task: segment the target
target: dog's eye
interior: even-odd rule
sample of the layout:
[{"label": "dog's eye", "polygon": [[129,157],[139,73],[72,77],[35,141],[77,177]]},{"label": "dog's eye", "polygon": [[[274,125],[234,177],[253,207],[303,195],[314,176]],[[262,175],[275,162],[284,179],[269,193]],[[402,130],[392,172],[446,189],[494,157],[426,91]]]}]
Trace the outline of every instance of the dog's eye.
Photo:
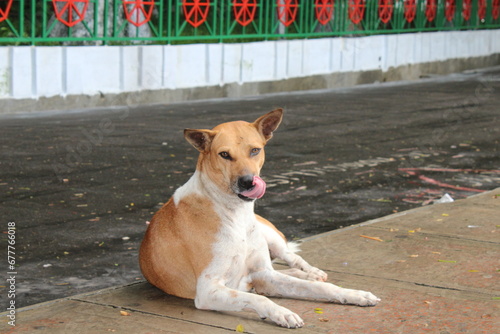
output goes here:
[{"label": "dog's eye", "polygon": [[251,150],[251,154],[249,155],[253,156],[258,155],[260,153],[261,149],[262,148],[254,148]]},{"label": "dog's eye", "polygon": [[222,152],[219,153],[219,154],[223,159],[230,160],[232,159],[229,153],[224,151]]}]

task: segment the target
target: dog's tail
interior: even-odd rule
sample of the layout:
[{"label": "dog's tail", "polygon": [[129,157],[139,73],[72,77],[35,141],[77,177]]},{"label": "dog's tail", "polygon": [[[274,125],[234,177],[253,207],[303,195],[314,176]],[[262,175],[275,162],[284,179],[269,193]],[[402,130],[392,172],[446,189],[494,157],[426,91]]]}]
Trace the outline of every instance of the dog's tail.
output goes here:
[{"label": "dog's tail", "polygon": [[292,252],[295,253],[297,253],[301,251],[300,246],[300,242],[294,241],[288,241],[287,244],[288,249]]},{"label": "dog's tail", "polygon": [[[300,247],[300,243],[302,242],[294,241],[287,241],[287,246],[288,250],[294,253],[297,253],[301,251]],[[272,262],[274,263],[280,259],[276,257],[271,257]]]}]

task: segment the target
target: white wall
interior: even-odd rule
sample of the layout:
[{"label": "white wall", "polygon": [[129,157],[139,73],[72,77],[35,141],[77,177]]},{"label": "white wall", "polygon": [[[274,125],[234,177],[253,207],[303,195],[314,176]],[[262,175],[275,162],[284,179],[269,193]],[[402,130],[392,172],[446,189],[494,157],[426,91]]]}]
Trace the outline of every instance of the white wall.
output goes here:
[{"label": "white wall", "polygon": [[485,56],[500,53],[500,30],[481,30],[475,31],[435,32],[382,35],[355,38],[345,37],[303,40],[272,41],[238,44],[217,44],[130,46],[32,47],[0,47],[0,99],[37,99],[41,97],[76,95],[91,95],[166,89],[188,88],[223,85],[234,83],[246,83],[272,81],[322,74],[380,69],[384,71],[397,66],[453,59]]}]

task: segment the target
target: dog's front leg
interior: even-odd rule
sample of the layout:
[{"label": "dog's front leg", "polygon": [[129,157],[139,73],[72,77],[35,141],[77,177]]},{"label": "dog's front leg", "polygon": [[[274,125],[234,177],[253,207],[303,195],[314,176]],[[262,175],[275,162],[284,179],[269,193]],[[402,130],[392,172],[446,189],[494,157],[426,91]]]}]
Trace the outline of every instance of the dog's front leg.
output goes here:
[{"label": "dog's front leg", "polygon": [[374,306],[381,300],[369,292],[342,288],[327,282],[313,281],[309,281],[286,275],[274,270],[265,270],[256,272],[251,275],[252,283],[257,293],[269,296],[321,300],[332,302],[336,302],[344,304],[352,304],[362,306]]},{"label": "dog's front leg", "polygon": [[288,328],[296,328],[304,326],[303,320],[296,314],[287,309],[276,304],[266,297],[247,292],[237,290],[229,288],[220,283],[216,283],[212,281],[205,281],[204,284],[198,285],[195,301],[195,306],[199,309],[221,311],[237,311],[250,310],[254,311],[263,319],[268,318],[280,326]]}]

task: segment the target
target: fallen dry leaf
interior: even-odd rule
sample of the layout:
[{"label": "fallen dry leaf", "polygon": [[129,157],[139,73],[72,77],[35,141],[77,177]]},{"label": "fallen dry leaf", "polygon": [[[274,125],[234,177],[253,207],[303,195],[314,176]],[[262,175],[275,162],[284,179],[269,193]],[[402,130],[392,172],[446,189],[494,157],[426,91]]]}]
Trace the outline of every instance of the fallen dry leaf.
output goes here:
[{"label": "fallen dry leaf", "polygon": [[236,326],[236,332],[241,333],[245,332],[244,331],[244,329],[243,325],[239,324]]},{"label": "fallen dry leaf", "polygon": [[327,318],[319,318],[318,320],[321,322],[329,322],[329,319]]},{"label": "fallen dry leaf", "polygon": [[120,313],[122,316],[130,316],[131,314],[129,312],[121,310]]},{"label": "fallen dry leaf", "polygon": [[360,237],[366,238],[371,240],[380,241],[378,242],[383,242],[383,240],[377,237],[366,236],[364,235],[360,235]]}]

